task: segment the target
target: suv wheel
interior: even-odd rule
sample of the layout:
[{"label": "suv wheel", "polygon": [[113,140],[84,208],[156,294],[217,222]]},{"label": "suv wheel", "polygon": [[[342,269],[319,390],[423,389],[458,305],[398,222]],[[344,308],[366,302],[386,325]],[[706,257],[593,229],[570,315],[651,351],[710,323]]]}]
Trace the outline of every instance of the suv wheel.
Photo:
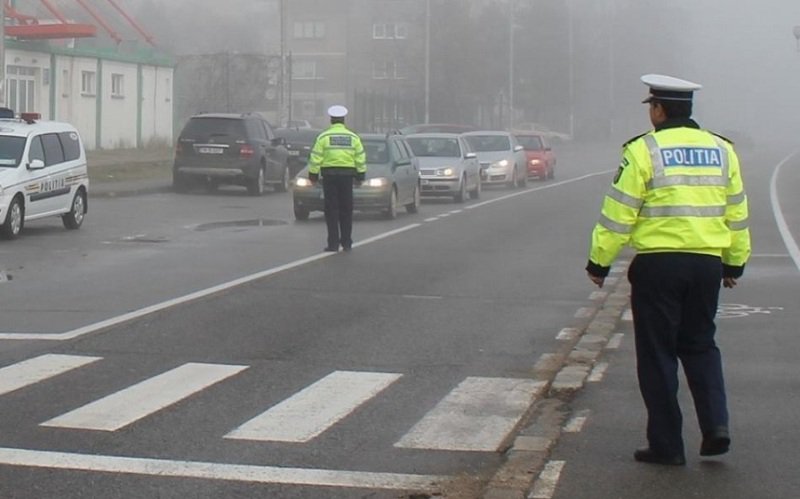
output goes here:
[{"label": "suv wheel", "polygon": [[263,166],[259,168],[256,178],[251,180],[249,185],[247,187],[248,193],[253,196],[261,196],[264,191],[264,180],[265,176],[264,172],[264,168]]}]

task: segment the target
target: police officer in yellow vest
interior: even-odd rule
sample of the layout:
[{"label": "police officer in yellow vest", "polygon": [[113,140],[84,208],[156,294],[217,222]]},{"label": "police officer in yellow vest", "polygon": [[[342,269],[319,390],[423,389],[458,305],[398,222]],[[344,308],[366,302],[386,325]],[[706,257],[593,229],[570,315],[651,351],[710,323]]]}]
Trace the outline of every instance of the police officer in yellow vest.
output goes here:
[{"label": "police officer in yellow vest", "polygon": [[670,465],[685,465],[681,411],[677,400],[678,382],[678,360],[682,365],[694,402],[702,435],[700,456],[724,455],[729,449],[728,416],[720,352],[714,340],[716,313],[721,282],[728,289],[736,285],[751,252],[747,202],[738,158],[730,141],[701,128],[691,117],[693,92],[702,88],[698,84],[664,75],[644,75],[641,80],[651,88],[646,101],[654,130],[630,140],[623,147],[621,164],[603,204],[600,219],[593,231],[587,271],[592,282],[601,287],[612,263],[625,244],[630,244],[637,252],[628,270],[634,323],[638,380],[648,414],[647,429],[648,446],[633,453],[636,461]]},{"label": "police officer in yellow vest", "polygon": [[337,252],[340,244],[345,251],[351,251],[352,244],[353,185],[364,181],[366,170],[366,155],[361,141],[358,135],[346,128],[344,121],[348,111],[344,106],[338,105],[329,108],[328,112],[332,125],[318,136],[310,154],[309,163],[309,179],[313,182],[317,182],[321,175],[324,195],[324,210],[328,233],[327,244],[323,251]]}]

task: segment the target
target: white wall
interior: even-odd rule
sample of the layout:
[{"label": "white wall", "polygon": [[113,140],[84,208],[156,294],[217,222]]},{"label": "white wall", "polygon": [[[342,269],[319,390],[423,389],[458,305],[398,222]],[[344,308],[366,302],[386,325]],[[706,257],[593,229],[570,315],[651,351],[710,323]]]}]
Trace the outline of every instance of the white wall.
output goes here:
[{"label": "white wall", "polygon": [[[136,64],[124,63],[109,61],[103,61],[102,65],[101,136],[101,147],[105,149],[133,148],[137,146],[137,120],[138,72]],[[121,88],[114,89],[113,82],[115,78],[119,81]]]}]

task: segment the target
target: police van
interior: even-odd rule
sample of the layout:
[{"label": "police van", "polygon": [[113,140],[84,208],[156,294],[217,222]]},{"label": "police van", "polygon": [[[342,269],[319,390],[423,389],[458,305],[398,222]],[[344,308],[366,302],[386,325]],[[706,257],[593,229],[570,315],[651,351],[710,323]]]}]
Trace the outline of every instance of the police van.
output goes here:
[{"label": "police van", "polygon": [[89,184],[86,155],[79,133],[71,124],[41,120],[39,113],[21,113],[17,119],[12,110],[0,108],[0,236],[10,240],[19,236],[26,222],[46,217],[60,216],[66,229],[78,229],[82,224],[86,215]]}]

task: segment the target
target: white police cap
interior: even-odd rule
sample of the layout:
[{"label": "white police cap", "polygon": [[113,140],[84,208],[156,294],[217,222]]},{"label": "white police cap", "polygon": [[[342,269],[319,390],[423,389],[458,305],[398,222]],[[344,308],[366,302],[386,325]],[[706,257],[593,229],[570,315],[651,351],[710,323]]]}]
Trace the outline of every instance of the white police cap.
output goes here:
[{"label": "white police cap", "polygon": [[333,105],[328,110],[328,115],[333,118],[343,118],[348,115],[348,110],[345,106],[339,105]]},{"label": "white police cap", "polygon": [[693,92],[701,89],[702,85],[689,81],[669,76],[656,74],[648,74],[641,77],[642,82],[650,87],[650,96],[641,102],[648,103],[654,100],[662,100],[691,102],[693,97]]}]

